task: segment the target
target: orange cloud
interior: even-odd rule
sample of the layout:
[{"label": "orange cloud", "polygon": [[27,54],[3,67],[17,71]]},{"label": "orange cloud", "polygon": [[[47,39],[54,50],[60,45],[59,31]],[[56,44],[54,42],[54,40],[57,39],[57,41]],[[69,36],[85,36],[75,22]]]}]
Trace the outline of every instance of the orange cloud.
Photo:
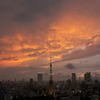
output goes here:
[{"label": "orange cloud", "polygon": [[[29,18],[34,15],[33,14],[33,12],[28,13],[24,13],[22,7],[20,7],[22,12],[23,13],[16,13],[15,15],[14,22],[10,23],[8,19],[6,19],[10,26],[6,26],[7,31],[3,29],[4,34],[0,40],[0,64],[5,65],[9,64],[9,65],[13,64],[17,65],[25,61],[32,60],[40,58],[43,59],[47,59],[50,55],[54,57],[52,58],[56,60],[61,59],[65,56],[70,52],[72,58],[68,60],[79,58],[79,57],[82,53],[74,55],[75,51],[82,47],[86,47],[83,53],[83,55],[88,53],[85,52],[90,52],[86,49],[88,48],[90,51],[89,47],[94,48],[91,46],[98,44],[100,40],[100,31],[99,26],[100,28],[100,23],[99,14],[96,12],[96,15],[95,13],[97,10],[96,6],[97,7],[99,3],[99,1],[95,2],[77,1],[78,2],[72,1],[61,1],[60,3],[56,3],[60,5],[59,9],[57,6],[53,6],[56,10],[55,9],[55,13],[54,10],[49,4],[49,9],[46,13],[49,11],[53,13],[52,14],[50,13],[51,16],[43,15],[45,14],[45,10],[42,12],[35,13],[33,18],[36,17],[36,20]],[[28,19],[21,18],[23,14],[27,15]],[[94,53],[91,50],[92,54],[91,55]],[[85,5],[86,7],[83,6]],[[16,12],[15,10],[14,13]],[[32,14],[32,15],[28,15],[31,14]],[[11,27],[12,29],[9,28]],[[14,57],[16,58],[11,58]],[[7,64],[4,63],[6,62]]]},{"label": "orange cloud", "polygon": [[49,68],[51,66],[42,66],[42,68]]},{"label": "orange cloud", "polygon": [[84,77],[84,73],[77,73],[76,76],[79,77]]}]

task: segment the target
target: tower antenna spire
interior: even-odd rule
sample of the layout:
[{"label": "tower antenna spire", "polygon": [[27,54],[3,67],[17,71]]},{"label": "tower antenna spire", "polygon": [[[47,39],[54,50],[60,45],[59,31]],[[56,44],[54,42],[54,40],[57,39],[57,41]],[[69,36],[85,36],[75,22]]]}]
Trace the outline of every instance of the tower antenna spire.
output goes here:
[{"label": "tower antenna spire", "polygon": [[50,57],[50,65],[52,65],[52,57]]},{"label": "tower antenna spire", "polygon": [[51,56],[50,59],[50,80],[52,80],[52,67]]},{"label": "tower antenna spire", "polygon": [[50,74],[49,87],[48,94],[53,95],[55,98],[55,92],[53,83],[52,74],[52,65],[51,56],[50,59]]}]

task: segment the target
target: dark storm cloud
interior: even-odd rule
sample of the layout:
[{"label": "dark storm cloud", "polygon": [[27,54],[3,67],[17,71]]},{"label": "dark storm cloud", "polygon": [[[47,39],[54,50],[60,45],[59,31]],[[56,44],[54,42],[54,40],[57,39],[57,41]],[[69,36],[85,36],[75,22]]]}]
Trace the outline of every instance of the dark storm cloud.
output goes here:
[{"label": "dark storm cloud", "polygon": [[[57,4],[61,1],[59,0],[54,0],[56,1],[52,0],[48,0],[50,1],[44,0],[40,1],[42,0],[35,1],[37,0],[29,0],[31,1],[23,0],[25,1],[20,1],[22,2],[18,1],[23,5],[20,6],[25,7],[26,11],[20,12],[19,10],[19,13],[16,13],[15,18],[15,20],[16,22],[25,23],[36,21],[40,19],[44,16],[45,17],[49,17],[55,14],[55,13],[52,13],[54,12],[56,12],[59,7],[57,7]],[[53,11],[53,12],[51,10],[51,6]]]},{"label": "dark storm cloud", "polygon": [[27,56],[32,57],[38,56],[37,55],[37,53],[33,54],[30,54]]},{"label": "dark storm cloud", "polygon": [[18,60],[17,57],[10,57],[6,58],[2,58],[0,61],[9,60]]},{"label": "dark storm cloud", "polygon": [[86,46],[90,44],[94,43],[94,38],[95,40],[98,36],[100,39],[100,34],[92,36],[92,38],[87,40],[86,42]]},{"label": "dark storm cloud", "polygon": [[17,14],[15,18],[15,21],[21,23],[26,24],[24,23],[29,23],[33,21],[33,19],[36,20],[36,19],[33,15],[28,13],[29,12],[22,12],[18,14]]},{"label": "dark storm cloud", "polygon": [[[11,37],[18,33],[20,33],[24,35],[30,35],[31,34],[34,38],[36,35],[40,35],[41,37],[41,32],[37,33],[37,27],[39,31],[40,30],[44,30],[45,27],[45,31],[53,20],[52,16],[56,14],[56,13],[59,9],[61,0],[28,0],[30,1],[26,0],[14,0],[16,1],[11,0],[7,1],[9,0],[0,0],[0,9],[1,7],[0,12],[0,24],[1,22],[0,27],[1,27],[0,32],[0,36],[2,37],[6,35],[7,36],[11,36]],[[44,23],[43,22],[44,18],[46,20],[48,20]],[[41,28],[41,25],[40,24],[43,24]],[[45,32],[44,33],[46,36]],[[44,36],[43,33],[42,35]],[[23,33],[24,30],[24,34]]]},{"label": "dark storm cloud", "polygon": [[64,66],[66,67],[66,68],[71,70],[76,68],[70,63]]},{"label": "dark storm cloud", "polygon": [[25,52],[23,53],[35,51],[41,50],[39,49],[27,48],[28,49],[22,48],[24,49],[19,50],[19,52]]},{"label": "dark storm cloud", "polygon": [[[67,1],[57,0],[14,0],[16,1],[11,0],[7,1],[9,0],[2,1],[4,0],[0,0],[0,5],[2,6],[0,6],[3,13],[4,14],[1,14],[3,19],[1,19],[1,22],[5,24],[2,24],[2,28],[3,27],[0,33],[3,35],[6,34],[7,36],[5,29],[4,31],[5,27],[8,32],[9,30],[8,34],[14,34],[16,30],[19,30],[21,32],[20,30],[23,30],[23,28],[26,28],[25,25],[26,22],[28,24],[31,23],[35,24],[38,28],[38,24],[36,23],[41,22],[39,21],[43,18],[49,19],[48,18],[55,15],[57,11],[59,11],[60,7],[62,9],[60,4],[64,4],[64,7],[66,4],[68,8],[64,10],[68,10],[65,12],[67,13],[71,10],[75,9],[77,11],[75,8],[75,4],[79,6],[76,6],[77,10],[78,8],[78,13],[84,12],[85,13],[86,11],[88,12],[90,12],[90,10],[91,9],[87,9],[88,6],[87,6],[90,2],[84,1],[74,0],[76,1],[65,0]],[[95,10],[94,10],[90,13],[93,13],[93,12],[97,13],[93,15],[97,15],[98,12],[98,15],[99,13],[99,9],[100,9],[99,5],[97,6],[96,6]],[[51,18],[49,22],[46,23],[49,23],[55,21]],[[31,31],[35,30],[36,27],[34,28],[32,27],[31,29],[29,27],[30,31],[32,28],[34,29]],[[85,4],[85,8],[83,5],[82,7],[79,5],[84,4]],[[17,23],[22,23],[23,25],[24,26],[19,26],[21,25]],[[93,2],[93,0],[91,0],[91,3],[95,4]],[[8,10],[9,7],[9,11],[4,12],[6,11],[4,10]],[[26,33],[28,33],[30,32],[26,31]],[[28,30],[28,25],[27,27],[27,31]],[[31,34],[35,34],[37,33],[33,33]],[[80,6],[80,10],[79,8]],[[98,7],[98,10],[97,9]],[[85,9],[85,12],[84,11]],[[89,10],[89,11],[88,11],[87,10]],[[97,12],[95,12],[96,11],[97,11]],[[9,22],[10,21],[12,22]]]}]

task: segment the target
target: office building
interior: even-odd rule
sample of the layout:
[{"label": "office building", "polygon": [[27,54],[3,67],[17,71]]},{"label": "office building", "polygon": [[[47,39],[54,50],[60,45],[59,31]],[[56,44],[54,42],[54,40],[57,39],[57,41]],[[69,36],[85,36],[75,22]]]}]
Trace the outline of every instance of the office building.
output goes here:
[{"label": "office building", "polygon": [[68,88],[71,88],[71,79],[69,79],[68,78],[67,83]]},{"label": "office building", "polygon": [[72,73],[72,85],[73,89],[76,82],[76,73]]},{"label": "office building", "polygon": [[84,80],[86,84],[91,84],[91,72],[88,72],[84,74]]},{"label": "office building", "polygon": [[38,85],[41,85],[43,80],[43,74],[38,74]]},{"label": "office building", "polygon": [[30,81],[30,85],[33,85],[33,78],[31,78]]}]

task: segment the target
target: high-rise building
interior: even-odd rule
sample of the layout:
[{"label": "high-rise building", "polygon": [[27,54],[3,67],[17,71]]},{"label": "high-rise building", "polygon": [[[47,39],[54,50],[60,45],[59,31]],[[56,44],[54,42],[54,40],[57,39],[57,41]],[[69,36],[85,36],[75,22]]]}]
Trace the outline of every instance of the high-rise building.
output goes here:
[{"label": "high-rise building", "polygon": [[72,73],[72,86],[73,88],[76,82],[76,73]]},{"label": "high-rise building", "polygon": [[51,57],[50,58],[50,74],[49,87],[48,94],[51,95],[53,95],[55,98],[55,92],[53,83],[52,74],[52,68]]},{"label": "high-rise building", "polygon": [[30,85],[33,85],[33,78],[31,78],[30,81]]},{"label": "high-rise building", "polygon": [[38,74],[38,85],[41,85],[43,80],[43,77],[42,79],[43,75],[44,74]]},{"label": "high-rise building", "polygon": [[86,84],[91,84],[91,72],[88,72],[84,74],[84,80]]},{"label": "high-rise building", "polygon": [[71,79],[68,79],[67,82],[68,88],[71,88]]}]

